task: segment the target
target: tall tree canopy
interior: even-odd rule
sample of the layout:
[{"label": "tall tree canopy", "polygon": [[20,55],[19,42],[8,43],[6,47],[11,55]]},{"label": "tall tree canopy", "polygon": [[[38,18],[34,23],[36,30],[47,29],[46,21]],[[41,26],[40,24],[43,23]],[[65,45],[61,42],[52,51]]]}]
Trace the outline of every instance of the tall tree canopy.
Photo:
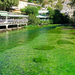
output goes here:
[{"label": "tall tree canopy", "polygon": [[21,8],[21,12],[26,12],[26,15],[35,14],[33,15],[38,15],[38,8],[33,6],[28,6],[26,7],[22,9]]},{"label": "tall tree canopy", "polygon": [[75,0],[70,0],[72,1],[72,5],[74,5],[75,7]]},{"label": "tall tree canopy", "polygon": [[62,10],[63,6],[62,4],[58,2],[55,6],[56,9],[61,10]]},{"label": "tall tree canopy", "polygon": [[19,2],[19,0],[0,0],[0,7],[1,5],[4,9],[5,10],[7,9],[5,8],[10,8],[12,6],[17,6]]}]

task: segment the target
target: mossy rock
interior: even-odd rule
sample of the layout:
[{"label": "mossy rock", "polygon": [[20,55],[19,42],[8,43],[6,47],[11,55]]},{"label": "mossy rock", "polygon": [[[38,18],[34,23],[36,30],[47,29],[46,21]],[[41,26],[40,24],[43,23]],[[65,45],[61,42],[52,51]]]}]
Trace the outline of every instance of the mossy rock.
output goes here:
[{"label": "mossy rock", "polygon": [[54,46],[44,45],[40,46],[38,46],[33,49],[42,50],[50,50],[54,48]]},{"label": "mossy rock", "polygon": [[75,44],[73,42],[66,40],[59,40],[58,39],[57,44]]},{"label": "mossy rock", "polygon": [[33,58],[33,61],[37,63],[47,62],[48,60],[48,59],[40,56],[39,57]]}]

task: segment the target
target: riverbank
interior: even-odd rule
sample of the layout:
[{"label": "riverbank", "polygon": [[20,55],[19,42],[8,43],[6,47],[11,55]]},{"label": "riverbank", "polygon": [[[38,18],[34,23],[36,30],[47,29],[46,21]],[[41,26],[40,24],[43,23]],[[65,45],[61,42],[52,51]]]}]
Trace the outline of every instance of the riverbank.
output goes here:
[{"label": "riverbank", "polygon": [[58,24],[49,24],[47,25],[31,25],[19,27],[15,27],[6,29],[0,29],[0,33],[6,32],[7,31],[11,31],[20,29],[27,28],[32,28],[41,27],[54,26],[58,26]]},{"label": "riverbank", "polygon": [[23,27],[17,27],[19,28],[15,27],[14,28],[4,29],[0,29],[0,33],[6,32],[7,31],[11,31],[21,29],[25,28]]}]

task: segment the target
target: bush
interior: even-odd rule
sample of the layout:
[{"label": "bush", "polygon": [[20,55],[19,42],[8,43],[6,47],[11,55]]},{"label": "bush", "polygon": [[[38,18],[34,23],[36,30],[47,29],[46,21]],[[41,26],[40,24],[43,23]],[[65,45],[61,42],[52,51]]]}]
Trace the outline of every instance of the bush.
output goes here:
[{"label": "bush", "polygon": [[31,25],[29,24],[34,25],[38,25],[40,23],[40,19],[35,16],[34,14],[30,14],[29,17],[29,19],[28,24]]}]

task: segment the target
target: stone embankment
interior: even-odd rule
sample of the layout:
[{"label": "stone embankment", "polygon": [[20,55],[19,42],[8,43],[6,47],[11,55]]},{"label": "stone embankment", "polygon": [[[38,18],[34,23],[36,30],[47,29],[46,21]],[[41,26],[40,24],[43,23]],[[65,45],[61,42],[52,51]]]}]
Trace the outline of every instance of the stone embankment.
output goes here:
[{"label": "stone embankment", "polygon": [[11,31],[21,29],[25,27],[17,27],[19,28],[13,27],[15,28],[4,29],[0,29],[0,33],[6,32],[7,31]]}]

